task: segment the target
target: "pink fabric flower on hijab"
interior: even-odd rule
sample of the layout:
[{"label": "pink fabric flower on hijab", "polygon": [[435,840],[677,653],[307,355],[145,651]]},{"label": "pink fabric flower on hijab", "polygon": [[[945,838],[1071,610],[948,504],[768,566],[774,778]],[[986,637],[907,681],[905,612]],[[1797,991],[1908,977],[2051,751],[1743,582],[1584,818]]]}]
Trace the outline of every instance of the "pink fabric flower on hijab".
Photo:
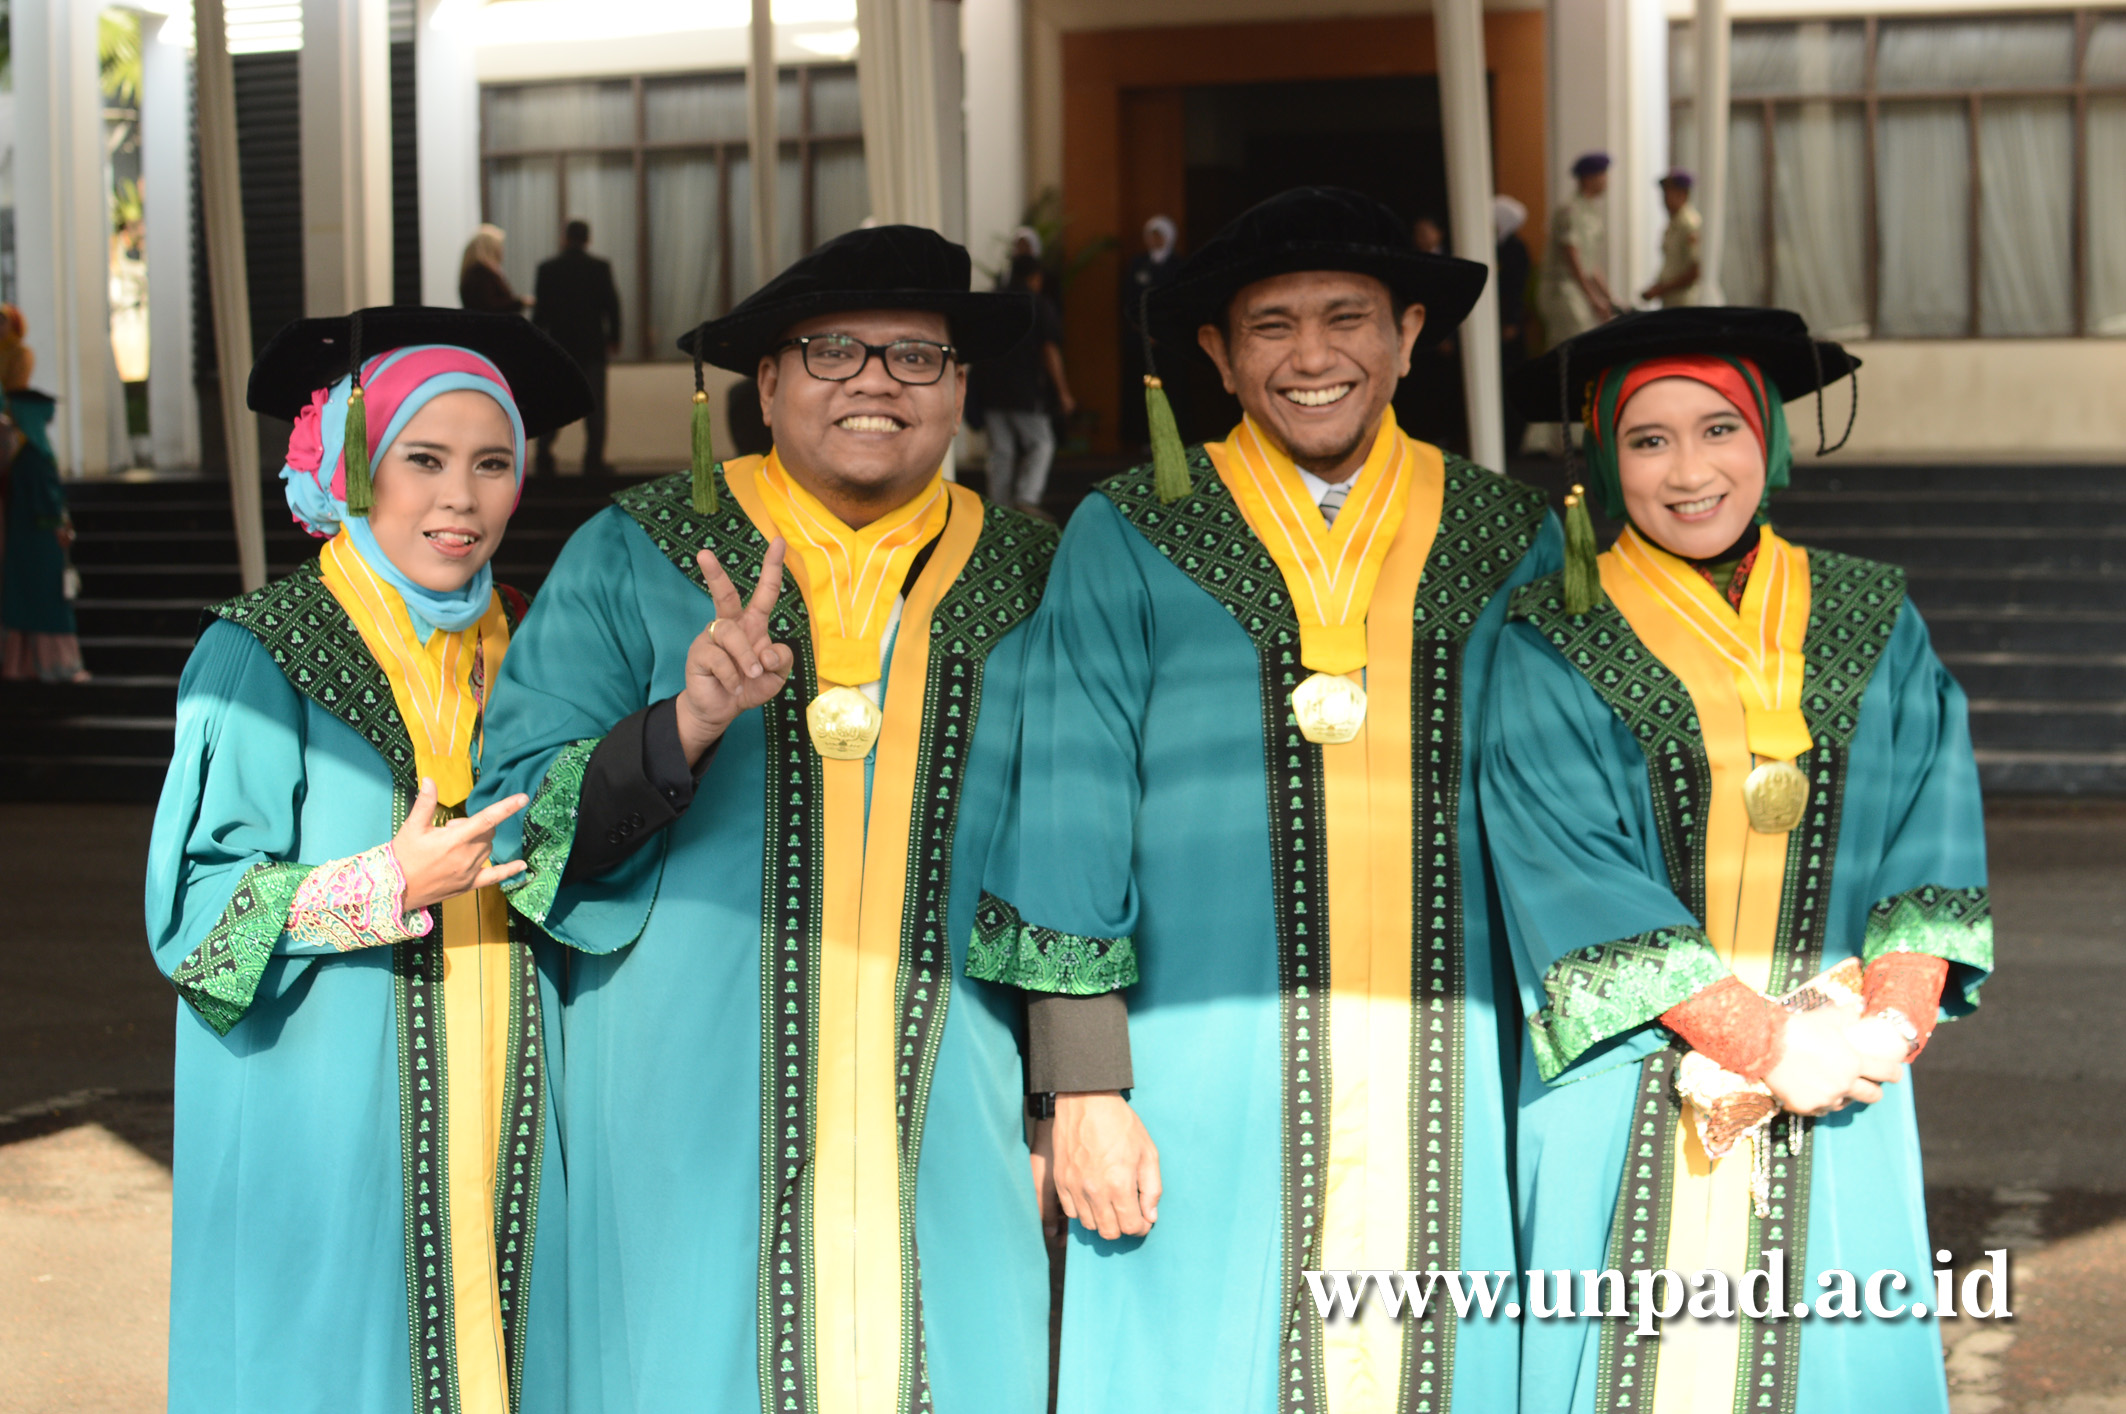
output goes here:
[{"label": "pink fabric flower on hijab", "polygon": [[287,466],[314,476],[323,461],[322,417],[329,398],[329,389],[320,389],[313,392],[311,403],[299,413],[291,432],[286,458]]}]

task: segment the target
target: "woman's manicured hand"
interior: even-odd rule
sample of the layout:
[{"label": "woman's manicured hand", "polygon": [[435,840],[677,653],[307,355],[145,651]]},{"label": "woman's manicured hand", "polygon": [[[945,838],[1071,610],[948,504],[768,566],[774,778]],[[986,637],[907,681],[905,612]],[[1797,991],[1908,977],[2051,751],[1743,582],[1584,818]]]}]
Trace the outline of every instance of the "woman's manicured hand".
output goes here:
[{"label": "woman's manicured hand", "polygon": [[436,789],[433,781],[424,777],[410,812],[391,845],[405,883],[404,908],[410,912],[479,888],[491,887],[524,871],[528,867],[522,859],[498,866],[489,862],[496,826],[528,805],[530,797],[520,793],[497,802],[475,815],[436,824]]},{"label": "woman's manicured hand", "polygon": [[1811,1117],[1835,1111],[1854,1098],[1868,1103],[1880,1098],[1880,1087],[1862,1078],[1862,1060],[1848,1039],[1848,1030],[1857,1020],[1855,1013],[1832,1008],[1791,1013],[1786,1021],[1780,1058],[1763,1078],[1784,1109]]}]

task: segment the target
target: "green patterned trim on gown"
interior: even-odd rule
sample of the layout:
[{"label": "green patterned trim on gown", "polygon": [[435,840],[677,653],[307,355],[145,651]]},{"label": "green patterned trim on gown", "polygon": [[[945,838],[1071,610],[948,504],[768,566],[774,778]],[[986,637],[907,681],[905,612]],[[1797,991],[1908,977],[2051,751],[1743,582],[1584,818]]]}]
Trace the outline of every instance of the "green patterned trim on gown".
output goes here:
[{"label": "green patterned trim on gown", "polygon": [[1993,965],[1993,929],[1989,891],[1984,888],[1953,889],[1928,885],[1883,899],[1870,907],[1862,956],[1868,963],[1890,952],[1923,953],[1989,973]]},{"label": "green patterned trim on gown", "polygon": [[262,862],[247,870],[225,909],[199,946],[171,973],[172,985],[218,1035],[227,1035],[249,1009],[261,977],[287,921],[290,905],[314,866],[291,862]]},{"label": "green patterned trim on gown", "polygon": [[537,924],[545,924],[560,887],[574,843],[582,788],[589,761],[603,737],[569,743],[557,756],[525,813],[522,853],[528,868],[502,885],[514,910]]},{"label": "green patterned trim on gown", "polygon": [[1542,981],[1551,1003],[1529,1019],[1529,1035],[1543,1080],[1550,1081],[1597,1044],[1637,1029],[1730,973],[1700,928],[1656,929],[1635,937],[1581,949],[1554,963]]},{"label": "green patterned trim on gown", "polygon": [[[762,1414],[817,1407],[811,1145],[786,1140],[816,1132],[821,863],[824,847],[822,764],[804,723],[804,705],[819,691],[807,608],[787,563],[770,633],[792,647],[795,660],[788,686],[760,708],[767,764],[764,799],[761,1034],[781,1041],[762,1056],[758,1339]],[[980,708],[983,665],[990,650],[1034,613],[1060,532],[1019,512],[990,505],[968,560],[933,610],[913,799],[924,803],[911,820],[897,988],[900,1046],[897,1086],[903,1320],[901,1414],[918,1414],[932,1405],[915,1229],[916,1178],[929,1093],[950,999],[952,971],[946,926],[956,825],[967,754]],[[737,582],[757,582],[767,544],[731,492],[720,464],[714,470],[722,508],[712,515],[694,511],[684,472],[635,486],[613,497],[672,565],[706,592],[696,554],[707,549]]]},{"label": "green patterned trim on gown", "polygon": [[985,891],[979,901],[967,961],[968,976],[1036,992],[1078,996],[1098,995],[1136,984],[1139,976],[1133,939],[1089,937],[1026,923],[1011,904]]}]

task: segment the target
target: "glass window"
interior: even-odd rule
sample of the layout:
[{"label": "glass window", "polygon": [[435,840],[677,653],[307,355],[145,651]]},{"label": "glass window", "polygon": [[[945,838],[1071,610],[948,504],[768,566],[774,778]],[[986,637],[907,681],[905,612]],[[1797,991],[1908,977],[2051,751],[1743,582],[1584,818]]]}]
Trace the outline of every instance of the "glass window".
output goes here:
[{"label": "glass window", "polygon": [[1798,311],[1823,336],[1837,338],[1865,337],[1868,332],[1866,130],[1864,109],[1858,104],[1810,102],[1780,108],[1775,119],[1774,204],[1775,243],[1773,304]]},{"label": "glass window", "polygon": [[1980,121],[1980,334],[1985,335],[2065,336],[2074,333],[2072,200],[2073,118],[2071,99],[1992,99],[1982,105]]},{"label": "glass window", "polygon": [[1968,333],[1970,314],[1969,112],[1966,104],[1955,102],[1886,104],[1880,116],[1877,195],[1882,246],[1897,256],[1881,262],[1880,333],[1886,337],[1954,337]]},{"label": "glass window", "polygon": [[[504,269],[520,292],[530,293],[538,262],[555,252],[563,222],[577,217],[591,224],[593,252],[610,261],[623,305],[623,358],[674,359],[677,335],[724,311],[755,288],[745,77],[741,72],[496,86],[483,91],[483,190],[488,218],[510,231]],[[854,65],[782,69],[777,79],[778,136],[775,267],[783,267],[822,240],[858,225],[868,208]]]},{"label": "glass window", "polygon": [[2053,18],[1988,21],[1947,20],[1882,22],[1878,44],[1878,85],[1885,92],[2065,85],[2073,81],[2075,28],[2071,15]]},{"label": "glass window", "polygon": [[2126,172],[2126,96],[2091,98],[2088,107],[2085,167],[2087,197],[2085,247],[2089,259],[2085,308],[2087,332],[2107,336],[2126,336],[2126,182],[2119,175]]}]

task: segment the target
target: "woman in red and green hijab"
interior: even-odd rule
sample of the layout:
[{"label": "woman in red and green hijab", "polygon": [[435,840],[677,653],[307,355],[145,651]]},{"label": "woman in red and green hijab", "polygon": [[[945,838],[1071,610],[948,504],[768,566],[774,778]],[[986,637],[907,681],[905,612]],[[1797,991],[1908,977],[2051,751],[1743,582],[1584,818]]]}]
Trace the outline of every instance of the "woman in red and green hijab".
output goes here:
[{"label": "woman in red and green hijab", "polygon": [[[1526,1267],[1546,1272],[1621,1269],[1634,1317],[1646,1303],[1664,1322],[1551,1317],[1563,1292],[1530,1289],[1523,1339],[1524,1411],[1718,1410],[1787,1411],[1946,1410],[1916,1124],[1905,1073],[1940,1018],[1970,1011],[1992,958],[1979,788],[1962,692],[1939,663],[1898,568],[1785,541],[1767,515],[1791,461],[1783,403],[1847,376],[1858,363],[1786,311],[1724,308],[1633,314],[1568,342],[1525,370],[1514,390],[1531,417],[1581,415],[1593,492],[1626,528],[1599,556],[1583,496],[1569,504],[1567,569],[1515,597],[1486,714],[1479,791],[1526,1015],[1518,1154],[1519,1217]],[[1806,1008],[1779,1000],[1807,987]]]}]

